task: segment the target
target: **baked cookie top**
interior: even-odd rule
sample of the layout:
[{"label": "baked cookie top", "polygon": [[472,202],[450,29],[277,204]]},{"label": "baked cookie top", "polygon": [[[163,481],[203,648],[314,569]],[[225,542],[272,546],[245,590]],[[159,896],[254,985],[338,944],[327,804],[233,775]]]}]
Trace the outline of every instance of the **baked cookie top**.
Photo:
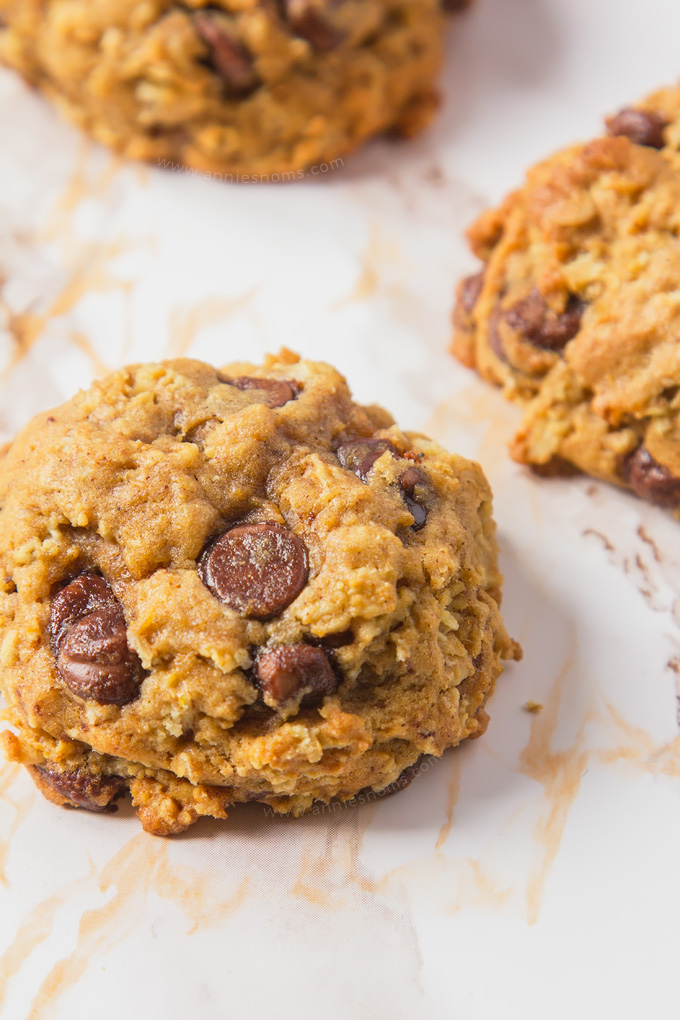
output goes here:
[{"label": "baked cookie top", "polygon": [[609,120],[609,136],[565,150],[529,171],[524,187],[509,196],[499,209],[484,214],[469,232],[471,246],[485,264],[481,272],[460,284],[453,351],[466,364],[477,367],[484,377],[503,386],[507,396],[529,406],[513,451],[517,458],[544,468],[566,461],[597,476],[634,488],[640,495],[668,506],[680,505],[680,395],[680,165],[676,153],[664,145],[665,132],[672,132],[664,116],[627,109]]},{"label": "baked cookie top", "polygon": [[221,370],[190,360],[138,365],[116,372],[55,410],[40,415],[18,436],[0,463],[0,619],[3,688],[18,735],[4,738],[10,755],[33,767],[38,784],[60,802],[105,806],[122,784],[130,787],[145,827],[154,832],[178,832],[202,813],[221,815],[234,800],[261,799],[283,810],[306,811],[316,799],[349,798],[364,788],[384,788],[425,753],[436,754],[485,728],[484,705],[504,657],[517,654],[499,616],[500,586],[490,491],[479,466],[444,451],[424,436],[401,432],[384,410],[355,404],[344,380],[334,369],[283,352],[260,367],[240,363]]}]

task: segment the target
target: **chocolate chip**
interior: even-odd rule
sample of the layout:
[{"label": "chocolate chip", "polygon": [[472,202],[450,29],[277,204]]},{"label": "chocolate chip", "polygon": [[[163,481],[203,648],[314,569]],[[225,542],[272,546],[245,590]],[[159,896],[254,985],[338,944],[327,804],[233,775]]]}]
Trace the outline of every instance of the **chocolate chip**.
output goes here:
[{"label": "chocolate chip", "polygon": [[626,467],[627,479],[632,489],[640,498],[644,499],[657,506],[667,509],[674,509],[680,507],[680,479],[653,457],[643,444],[629,457]]},{"label": "chocolate chip", "polygon": [[569,478],[577,476],[581,473],[579,468],[568,460],[557,455],[551,457],[548,461],[541,464],[537,463],[529,465],[532,473],[541,478]]},{"label": "chocolate chip", "polygon": [[280,613],[297,597],[307,583],[308,571],[307,552],[304,544],[293,532],[276,523],[260,523],[236,526],[220,537],[204,554],[201,560],[200,569],[203,580],[216,597],[243,615],[265,620]]},{"label": "chocolate chip", "polygon": [[208,10],[194,13],[194,21],[198,34],[209,50],[209,65],[224,81],[230,90],[241,95],[251,92],[258,83],[252,56],[245,46],[228,30],[228,23],[225,17],[218,12]]},{"label": "chocolate chip", "polygon": [[82,619],[72,625],[60,643],[57,659],[57,668],[62,680],[75,695],[87,700],[93,700],[101,704],[125,705],[137,698],[143,677],[141,665],[136,653],[128,647],[124,615],[121,607],[116,604],[90,613]]},{"label": "chocolate chip", "polygon": [[304,644],[279,646],[261,651],[257,656],[255,674],[266,704],[273,708],[281,707],[294,699],[301,698],[301,704],[307,707],[320,701],[324,696],[333,692],[338,687],[338,680],[325,652],[320,648]]},{"label": "chocolate chip", "polygon": [[486,266],[480,272],[462,279],[458,293],[458,300],[464,312],[468,315],[472,313],[483,288],[486,274]]},{"label": "chocolate chip", "polygon": [[624,136],[634,143],[640,145],[660,149],[664,146],[663,132],[668,122],[657,113],[631,108],[625,108],[616,115],[607,119],[607,131],[610,136]]},{"label": "chocolate chip", "polygon": [[354,641],[354,635],[351,628],[343,631],[325,635],[319,639],[319,644],[330,649],[335,649],[348,646]]},{"label": "chocolate chip", "polygon": [[267,403],[270,408],[278,408],[295,399],[300,391],[300,386],[293,380],[279,380],[267,378],[245,377],[222,380],[241,390],[248,390],[253,389],[262,391],[267,394]]},{"label": "chocolate chip", "polygon": [[399,483],[402,490],[403,498],[407,508],[414,518],[414,522],[411,526],[412,531],[419,531],[425,525],[427,518],[427,511],[420,501],[424,494],[423,490],[427,483],[427,478],[419,468],[411,467],[399,477]]},{"label": "chocolate chip", "polygon": [[395,457],[399,456],[398,452],[392,442],[386,439],[367,439],[347,442],[338,446],[335,452],[342,467],[355,473],[365,483],[368,474],[374,463],[388,450]]},{"label": "chocolate chip", "polygon": [[50,614],[50,625],[53,647],[56,651],[69,628],[75,623],[93,611],[116,604],[116,599],[109,585],[100,575],[84,573],[58,592],[52,600]]},{"label": "chocolate chip", "polygon": [[125,620],[122,608],[107,582],[100,575],[84,573],[58,592],[52,600],[50,615],[50,628],[53,649],[57,660],[57,670],[62,680],[71,691],[80,697],[104,704],[125,705],[136,698],[144,675],[139,657],[128,647]]},{"label": "chocolate chip", "polygon": [[295,34],[308,41],[315,51],[326,53],[336,49],[343,41],[344,35],[325,19],[320,11],[315,9],[308,0],[283,0],[284,13]]},{"label": "chocolate chip", "polygon": [[505,312],[505,319],[511,327],[521,333],[523,337],[537,347],[559,353],[579,330],[584,307],[583,302],[573,294],[569,296],[565,309],[562,313],[556,314],[551,310],[538,290],[534,287],[527,296]]},{"label": "chocolate chip", "polygon": [[52,766],[34,766],[33,769],[39,786],[45,785],[57,795],[54,799],[75,807],[97,812],[113,812],[117,810],[117,806],[111,802],[122,793],[125,785],[124,780],[118,777],[90,776],[78,769],[68,769],[60,770]]}]

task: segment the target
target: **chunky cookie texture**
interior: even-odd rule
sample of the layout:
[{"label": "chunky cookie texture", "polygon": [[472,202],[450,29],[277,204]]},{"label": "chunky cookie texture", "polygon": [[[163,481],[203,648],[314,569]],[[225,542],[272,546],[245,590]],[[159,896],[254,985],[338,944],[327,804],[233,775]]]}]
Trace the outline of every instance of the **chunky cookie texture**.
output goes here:
[{"label": "chunky cookie texture", "polygon": [[485,705],[505,658],[520,657],[498,614],[501,590],[490,490],[479,466],[451,454],[421,435],[403,433],[383,409],[354,404],[344,379],[330,367],[283,352],[262,366],[234,365],[223,372],[191,359],[133,366],[112,375],[26,426],[0,461],[0,678],[12,728],[2,738],[7,756],[28,766],[39,789],[55,803],[107,812],[127,789],[145,830],[164,835],[181,832],[202,814],[223,818],[233,803],[260,800],[281,812],[303,813],[316,803],[351,799],[361,791],[390,789],[424,755],[435,755],[486,728]]},{"label": "chunky cookie texture", "polygon": [[230,175],[282,175],[293,180],[311,166],[318,172],[376,133],[393,130],[404,135],[414,134],[429,121],[438,104],[435,83],[441,61],[447,4],[444,0],[214,0],[145,0],[0,0],[0,58],[48,95],[75,122],[101,142],[133,158]]},{"label": "chunky cookie texture", "polygon": [[525,407],[524,422],[510,449],[515,458],[547,474],[577,469],[628,488],[654,504],[680,513],[680,117],[680,94],[677,89],[656,94],[638,108],[627,108],[607,120],[607,136],[563,151],[530,171],[524,187],[509,196],[499,209],[484,214],[469,232],[470,243],[484,266],[459,286],[453,350],[460,360],[503,388],[507,396]]}]

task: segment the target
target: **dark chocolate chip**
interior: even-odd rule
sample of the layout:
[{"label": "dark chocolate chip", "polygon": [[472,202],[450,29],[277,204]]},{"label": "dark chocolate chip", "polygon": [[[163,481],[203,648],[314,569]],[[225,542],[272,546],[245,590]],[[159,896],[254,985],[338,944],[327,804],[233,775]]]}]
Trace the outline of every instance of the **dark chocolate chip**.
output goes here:
[{"label": "dark chocolate chip", "polygon": [[111,802],[122,793],[125,785],[124,780],[118,777],[90,776],[77,769],[60,770],[52,766],[34,766],[39,785],[46,784],[58,797],[62,798],[72,806],[96,812],[113,812],[117,810],[117,806]]},{"label": "dark chocolate chip", "polygon": [[336,450],[336,455],[342,467],[355,473],[365,483],[368,474],[374,463],[388,450],[395,457],[400,456],[392,442],[386,439],[366,439],[351,441],[340,445]]},{"label": "dark chocolate chip", "polygon": [[577,476],[581,473],[579,468],[568,460],[556,455],[546,462],[538,465],[538,463],[529,465],[531,469],[532,473],[542,478],[569,478]]},{"label": "dark chocolate chip", "polygon": [[285,527],[275,523],[260,523],[236,526],[220,537],[203,555],[200,566],[203,581],[216,597],[243,615],[262,620],[270,618],[281,612],[297,597],[307,582],[308,564],[306,547],[296,535]]},{"label": "dark chocolate chip", "polygon": [[270,408],[278,408],[295,399],[300,391],[300,386],[293,380],[280,380],[268,378],[246,377],[238,377],[236,378],[222,380],[241,390],[248,390],[253,389],[261,391],[267,394],[267,403]]},{"label": "dark chocolate chip", "polygon": [[559,353],[579,330],[584,307],[583,302],[573,294],[569,296],[565,309],[562,313],[556,314],[551,310],[538,290],[534,287],[527,296],[505,312],[505,319],[511,327],[521,333],[523,337],[535,346]]},{"label": "dark chocolate chip", "polygon": [[427,511],[420,501],[424,489],[427,484],[427,479],[423,472],[417,467],[411,467],[399,477],[399,481],[405,503],[407,508],[414,518],[414,522],[411,526],[412,531],[419,531],[425,525],[427,518]]},{"label": "dark chocolate chip", "polygon": [[333,692],[338,687],[338,679],[324,651],[320,648],[304,644],[279,646],[261,651],[256,658],[255,674],[264,698],[265,703],[274,708],[282,706],[294,699],[301,697],[301,704],[307,707],[320,701],[324,696]]},{"label": "dark chocolate chip", "polygon": [[50,631],[55,652],[71,626],[90,613],[117,604],[115,597],[109,585],[100,575],[84,573],[58,592],[52,600],[50,614]]},{"label": "dark chocolate chip", "polygon": [[143,677],[143,672],[139,658],[128,646],[124,615],[119,603],[90,613],[72,625],[60,642],[57,658],[57,669],[62,680],[73,693],[86,700],[93,700],[101,704],[125,705],[137,698]]},{"label": "dark chocolate chip", "polygon": [[458,293],[458,300],[464,312],[468,315],[472,313],[483,288],[486,274],[486,266],[480,272],[462,279]]},{"label": "dark chocolate chip", "polygon": [[664,130],[668,122],[661,116],[653,112],[630,108],[625,108],[616,115],[607,119],[607,131],[610,136],[622,136],[639,145],[660,149],[664,146]]},{"label": "dark chocolate chip", "polygon": [[453,13],[462,11],[470,5],[471,0],[441,0],[442,4],[442,8],[444,11]]},{"label": "dark chocolate chip", "polygon": [[309,42],[314,50],[324,53],[329,52],[337,48],[344,41],[344,35],[325,18],[320,10],[315,9],[309,0],[283,0],[284,14],[294,33]]},{"label": "dark chocolate chip", "polygon": [[194,20],[198,34],[209,50],[209,65],[224,81],[230,90],[241,95],[251,92],[256,86],[258,82],[254,67],[253,57],[247,49],[228,29],[228,24],[224,16],[216,11],[207,10],[194,13]]},{"label": "dark chocolate chip", "polygon": [[669,469],[658,462],[649,452],[645,446],[641,445],[628,459],[626,467],[627,479],[632,489],[640,498],[644,499],[657,506],[667,509],[675,509],[680,507],[680,478],[674,475]]},{"label": "dark chocolate chip", "polygon": [[354,641],[354,635],[352,630],[348,628],[344,631],[328,634],[319,639],[319,644],[330,649],[335,649],[348,646]]}]

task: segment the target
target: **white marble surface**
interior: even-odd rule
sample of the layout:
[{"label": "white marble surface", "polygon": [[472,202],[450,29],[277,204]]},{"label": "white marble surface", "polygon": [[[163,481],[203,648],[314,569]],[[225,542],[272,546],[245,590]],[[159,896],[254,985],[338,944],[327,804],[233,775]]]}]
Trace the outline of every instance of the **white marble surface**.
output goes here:
[{"label": "white marble surface", "polygon": [[[384,402],[405,426],[429,430],[451,448],[481,460],[494,486],[506,582],[506,617],[526,659],[506,671],[490,706],[492,722],[485,739],[447,755],[390,801],[295,821],[273,820],[249,808],[169,842],[145,836],[128,808],[111,818],[58,810],[42,800],[19,768],[0,765],[0,1016],[5,1020],[258,1017],[340,1020],[474,1020],[673,1015],[676,1007],[677,907],[680,890],[680,753],[675,682],[680,665],[680,548],[676,523],[626,495],[589,480],[540,482],[509,461],[503,450],[518,413],[446,354],[453,281],[472,265],[461,232],[478,211],[520,181],[524,167],[552,149],[600,130],[601,115],[678,76],[678,0],[482,0],[451,32],[443,114],[434,130],[410,146],[376,142],[338,170],[297,185],[235,187],[123,164],[85,141],[11,75],[0,72],[0,266],[7,277],[0,314],[0,431],[8,436],[32,414],[119,363],[187,352],[217,362],[287,347],[333,361],[346,373],[359,399]],[[521,710],[528,698],[546,706],[535,716]]]}]

